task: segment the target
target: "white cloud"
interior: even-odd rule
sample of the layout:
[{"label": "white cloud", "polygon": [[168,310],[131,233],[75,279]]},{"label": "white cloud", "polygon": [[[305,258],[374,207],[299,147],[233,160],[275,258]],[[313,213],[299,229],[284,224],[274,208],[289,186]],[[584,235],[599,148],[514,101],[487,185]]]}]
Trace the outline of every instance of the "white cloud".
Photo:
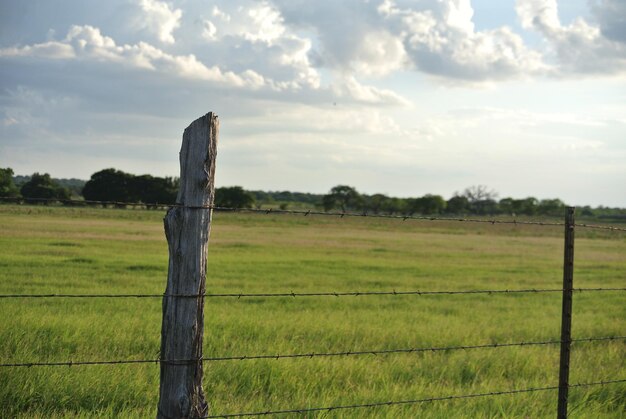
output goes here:
[{"label": "white cloud", "polygon": [[415,68],[436,76],[469,81],[486,81],[526,77],[544,72],[546,68],[539,53],[527,48],[521,37],[506,26],[486,31],[475,31],[472,21],[473,11],[469,0],[449,0],[438,2],[436,7],[421,11],[396,7],[388,0],[382,12],[389,24],[400,27],[404,39],[407,51]]},{"label": "white cloud", "polygon": [[319,0],[313,3],[302,0],[275,0],[287,26],[316,31],[318,43],[313,51],[316,65],[353,75],[384,76],[399,70],[412,69],[449,80],[476,82],[531,77],[545,72],[548,68],[542,61],[541,54],[526,46],[522,38],[507,26],[485,31],[476,31],[473,21],[474,11],[469,0],[401,0],[367,1],[347,0],[340,2],[329,0]]},{"label": "white cloud", "polygon": [[261,41],[270,44],[284,34],[286,30],[280,12],[271,6],[266,2],[262,2],[258,7],[254,7],[247,10],[247,15],[249,16],[251,25],[248,30],[243,32],[244,38],[253,41]]},{"label": "white cloud", "polygon": [[[261,88],[265,83],[264,78],[252,70],[246,70],[239,74],[228,71],[223,71],[217,66],[207,66],[197,59],[194,54],[182,55],[173,55],[142,41],[133,45],[117,45],[112,38],[102,35],[99,29],[86,25],[84,26],[72,26],[64,40],[44,43],[21,47],[13,47],[0,50],[0,57],[21,56],[27,56],[57,59],[93,60],[103,62],[110,62],[129,67],[157,71],[184,78],[207,81],[238,87]],[[57,53],[51,54],[51,49]]]},{"label": "white cloud", "polygon": [[66,59],[76,57],[73,48],[69,45],[63,43],[61,42],[52,41],[48,42],[37,44],[31,46],[0,48],[0,57],[5,56],[5,57],[32,56],[51,59]]},{"label": "white cloud", "polygon": [[358,47],[355,52],[352,67],[353,73],[358,74],[380,76],[386,75],[392,72],[406,67],[408,60],[404,45],[400,39],[386,31],[372,31],[364,36],[363,41]]},{"label": "white cloud", "polygon": [[179,9],[173,9],[170,5],[163,1],[155,0],[139,0],[139,5],[144,13],[142,26],[154,32],[162,43],[172,44],[176,41],[172,33],[180,26],[180,22],[183,12]]},{"label": "white cloud", "polygon": [[620,26],[618,22],[623,21],[626,7],[618,5],[617,1],[607,0],[602,3],[596,3],[594,9],[603,27],[593,26],[583,19],[579,17],[569,25],[562,25],[559,18],[556,0],[517,0],[516,8],[522,24],[526,28],[535,30],[541,33],[547,41],[550,49],[549,54],[553,55],[558,64],[557,69],[557,74],[617,74],[626,72],[626,44],[623,37],[626,33]]},{"label": "white cloud", "polygon": [[333,90],[338,97],[349,97],[365,103],[383,105],[410,106],[410,103],[400,95],[388,89],[381,89],[370,86],[364,85],[357,81],[355,77],[351,76],[345,76],[333,85]]},{"label": "white cloud", "polygon": [[223,21],[226,22],[230,22],[231,18],[231,16],[221,10],[216,6],[214,6],[212,10],[212,15],[219,18]]},{"label": "white cloud", "polygon": [[210,21],[205,19],[202,23],[203,23],[202,37],[207,40],[209,41],[213,41],[217,39],[217,29],[215,25]]}]

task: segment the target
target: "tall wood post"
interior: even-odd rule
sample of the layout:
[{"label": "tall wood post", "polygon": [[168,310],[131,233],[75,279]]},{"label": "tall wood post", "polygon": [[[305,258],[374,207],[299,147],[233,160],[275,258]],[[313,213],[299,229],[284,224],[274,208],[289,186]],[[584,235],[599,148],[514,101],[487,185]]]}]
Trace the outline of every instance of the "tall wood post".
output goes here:
[{"label": "tall wood post", "polygon": [[[180,157],[180,183],[176,206],[169,210],[164,218],[165,232],[169,249],[168,279],[163,304],[163,315],[161,341],[160,390],[157,419],[199,418],[208,415],[208,406],[202,387],[202,349],[204,318],[203,314],[205,286],[208,242],[212,215],[212,210],[204,207],[212,206],[214,201],[214,183],[215,163],[219,124],[217,116],[211,112],[190,124],[184,131]],[[181,294],[198,296],[197,298],[175,297]],[[192,362],[167,362],[173,360],[197,360]]]},{"label": "tall wood post", "polygon": [[568,397],[571,342],[573,283],[574,255],[575,207],[569,207],[566,209],[565,224],[565,232],[564,255],[563,279],[562,315],[559,383],[558,400],[557,419],[567,419]]}]

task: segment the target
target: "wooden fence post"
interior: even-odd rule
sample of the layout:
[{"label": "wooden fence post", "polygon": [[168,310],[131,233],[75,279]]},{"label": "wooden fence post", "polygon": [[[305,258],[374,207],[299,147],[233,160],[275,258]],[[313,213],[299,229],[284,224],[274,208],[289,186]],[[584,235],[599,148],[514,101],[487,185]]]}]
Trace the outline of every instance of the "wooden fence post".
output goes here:
[{"label": "wooden fence post", "polygon": [[[190,124],[184,131],[180,157],[180,184],[177,199],[178,206],[170,209],[164,219],[165,230],[169,249],[168,279],[164,298],[161,343],[160,388],[157,419],[199,418],[208,415],[208,405],[202,389],[202,349],[204,320],[203,311],[205,286],[208,242],[212,215],[212,209],[198,208],[212,206],[214,201],[214,183],[215,163],[219,124],[217,116],[211,112]],[[177,294],[200,295],[196,298],[168,296]],[[167,362],[172,360],[197,360],[190,362]]]},{"label": "wooden fence post", "polygon": [[573,289],[574,249],[575,217],[575,207],[569,207],[566,209],[565,224],[565,235],[564,254],[563,277],[562,316],[559,382],[557,419],[567,419],[568,396],[571,342],[572,307]]}]

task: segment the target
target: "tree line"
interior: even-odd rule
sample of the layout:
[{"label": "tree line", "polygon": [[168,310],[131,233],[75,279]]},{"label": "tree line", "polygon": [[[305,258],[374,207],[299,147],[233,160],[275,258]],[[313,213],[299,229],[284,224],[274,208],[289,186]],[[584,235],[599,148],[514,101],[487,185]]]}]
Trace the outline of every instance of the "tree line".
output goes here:
[{"label": "tree line", "polygon": [[[353,212],[372,214],[407,215],[478,215],[489,216],[496,215],[559,216],[563,214],[565,203],[558,199],[537,199],[533,197],[518,199],[508,197],[497,200],[498,194],[484,185],[471,186],[447,199],[439,195],[427,194],[420,197],[400,198],[379,194],[362,194],[353,187],[346,185],[336,185],[326,194],[317,194],[283,191],[248,191],[240,186],[216,188],[215,205],[219,207],[238,208],[257,208],[278,207],[282,209],[293,208],[317,208],[326,211]],[[65,200],[74,198],[97,201],[134,202],[147,204],[175,204],[179,180],[174,177],[157,177],[149,175],[135,175],[111,168],[98,171],[87,181],[75,179],[54,179],[48,174],[35,173],[30,176],[15,176],[11,168],[0,168],[0,197],[23,197],[26,201],[37,198]],[[618,219],[626,219],[626,209],[601,207],[593,208],[586,206],[579,209],[579,215]]]}]

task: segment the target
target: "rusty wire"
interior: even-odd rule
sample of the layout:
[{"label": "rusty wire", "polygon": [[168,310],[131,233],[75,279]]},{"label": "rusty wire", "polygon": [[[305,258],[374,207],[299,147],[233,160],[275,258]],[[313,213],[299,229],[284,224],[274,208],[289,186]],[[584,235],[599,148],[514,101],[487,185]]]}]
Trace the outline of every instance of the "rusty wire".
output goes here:
[{"label": "rusty wire", "polygon": [[[203,357],[191,359],[164,360],[158,359],[120,360],[71,361],[53,362],[33,362],[11,363],[0,363],[0,367],[26,367],[49,366],[77,366],[100,365],[165,363],[172,365],[187,365],[200,362],[213,362],[259,360],[265,359],[274,360],[282,359],[332,357],[402,354],[429,352],[438,352],[466,350],[491,349],[514,347],[544,346],[563,343],[560,339],[540,341],[517,342],[511,343],[498,343],[471,345],[462,345],[442,347],[431,347],[388,349],[355,350],[336,352],[313,352],[293,354],[278,354],[244,355],[213,357]],[[605,337],[595,337],[573,339],[569,342],[575,343],[626,340],[626,336],[607,336]]]},{"label": "rusty wire", "polygon": [[[197,294],[67,294],[59,293],[37,294],[0,294],[0,299],[19,298],[203,298],[234,298],[239,299],[243,298],[310,297],[381,296],[400,296],[415,295],[419,296],[440,295],[452,295],[485,294],[489,295],[504,294],[537,293],[560,293],[567,290],[561,288],[545,289],[534,288],[532,289],[505,289],[445,291],[423,291],[419,290],[405,291],[358,291],[336,292],[332,291],[324,292],[291,292],[269,293],[219,293]],[[572,292],[605,292],[626,291],[626,288],[610,287],[612,288],[572,288]]]},{"label": "rusty wire", "polygon": [[[251,412],[233,413],[203,416],[204,419],[215,418],[225,418],[255,416],[263,416],[285,414],[302,414],[316,412],[329,412],[337,410],[370,408],[383,407],[396,405],[407,405],[439,401],[448,401],[453,400],[516,394],[542,391],[555,390],[559,388],[558,386],[549,386],[545,387],[539,387],[498,391],[460,395],[452,395],[409,400],[387,401],[370,403],[324,407],[303,408],[299,409],[269,410],[265,411]],[[610,380],[573,384],[569,385],[570,388],[612,384],[626,382],[626,379],[619,379],[615,380]]]},{"label": "rusty wire", "polygon": [[[244,212],[251,213],[305,215],[303,216],[315,215],[339,217],[361,217],[405,220],[438,221],[480,223],[495,225],[500,224],[550,226],[564,226],[562,222],[509,220],[495,219],[482,219],[458,217],[441,217],[368,213],[340,212],[330,212],[315,210],[292,210],[271,208],[267,209],[253,208],[236,208],[211,205],[207,206],[188,206],[181,204],[147,203],[137,202],[81,200],[46,198],[18,198],[0,197],[0,201],[9,202],[20,204],[25,202],[56,203],[75,206],[94,205],[124,207],[140,207],[160,209],[180,208],[195,209],[209,209],[221,212]],[[576,227],[614,231],[626,231],[623,227],[576,223]]]},{"label": "rusty wire", "polygon": [[109,201],[81,200],[40,198],[12,198],[0,197],[0,201],[13,202],[19,204],[25,202],[58,203],[66,205],[74,205],[78,206],[89,205],[95,205],[125,207],[129,206],[133,207],[160,208],[164,209],[175,208],[200,209],[209,209],[221,212],[242,212],[272,214],[283,214],[302,215],[306,216],[313,215],[318,215],[340,217],[361,217],[409,220],[448,221],[484,223],[489,224],[515,224],[549,226],[562,226],[564,223],[550,222],[526,221],[490,219],[478,219],[451,217],[436,217],[405,215],[371,214],[365,212],[361,213],[343,212],[328,212],[316,210],[299,210],[247,208],[236,208],[211,205],[207,206],[189,206],[181,204],[170,204],[131,202]]}]

